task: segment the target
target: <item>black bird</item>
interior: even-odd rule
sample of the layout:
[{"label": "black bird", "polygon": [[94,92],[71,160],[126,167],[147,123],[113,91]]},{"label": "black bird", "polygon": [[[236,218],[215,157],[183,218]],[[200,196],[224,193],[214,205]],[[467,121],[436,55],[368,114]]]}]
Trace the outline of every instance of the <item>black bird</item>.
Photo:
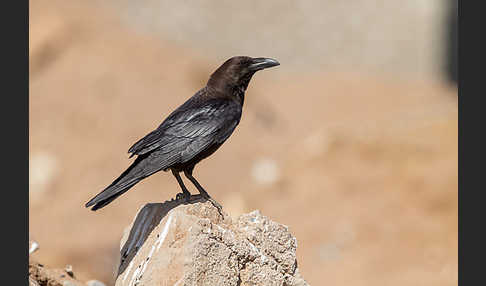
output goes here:
[{"label": "black bird", "polygon": [[253,58],[245,56],[237,56],[229,59],[218,68],[210,77],[205,87],[200,90],[174,111],[161,123],[157,129],[151,132],[134,144],[128,151],[132,156],[138,155],[132,165],[107,187],[84,205],[94,211],[105,206],[127,191],[141,180],[161,170],[167,171],[171,170],[182,190],[177,196],[178,199],[183,198],[188,200],[191,196],[184,184],[179,173],[184,172],[185,176],[193,183],[203,197],[210,198],[208,194],[193,176],[193,170],[196,164],[216,151],[230,136],[240,121],[245,92],[254,73],[263,69],[280,65],[276,60],[268,58]]}]

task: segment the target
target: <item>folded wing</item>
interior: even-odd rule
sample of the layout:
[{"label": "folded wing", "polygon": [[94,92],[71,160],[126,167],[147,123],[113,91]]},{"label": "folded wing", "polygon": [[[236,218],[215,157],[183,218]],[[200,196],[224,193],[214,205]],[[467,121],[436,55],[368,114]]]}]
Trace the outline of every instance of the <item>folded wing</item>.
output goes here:
[{"label": "folded wing", "polygon": [[235,101],[217,99],[219,100],[208,101],[202,106],[198,106],[194,108],[183,106],[175,111],[156,129],[134,144],[129,150],[130,155],[143,155],[151,152],[156,153],[158,161],[164,168],[176,163],[183,163],[190,160],[214,144],[221,144],[229,137],[239,122],[241,115],[241,108]]}]

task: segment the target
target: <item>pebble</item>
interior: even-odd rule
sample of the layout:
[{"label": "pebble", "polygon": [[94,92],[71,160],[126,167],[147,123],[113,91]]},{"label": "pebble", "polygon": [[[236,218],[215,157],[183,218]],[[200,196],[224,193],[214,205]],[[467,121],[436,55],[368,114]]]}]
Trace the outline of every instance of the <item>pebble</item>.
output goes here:
[{"label": "pebble", "polygon": [[91,280],[85,283],[89,286],[106,286],[103,282],[96,280]]},{"label": "pebble", "polygon": [[35,202],[43,198],[42,194],[46,191],[48,186],[53,180],[58,172],[58,163],[56,159],[52,154],[45,152],[39,152],[32,155],[29,159],[29,198]]},{"label": "pebble", "polygon": [[33,253],[34,252],[39,249],[39,244],[35,241],[30,241],[29,244],[30,244],[29,251],[29,255]]},{"label": "pebble", "polygon": [[255,182],[262,184],[272,184],[278,181],[280,177],[280,172],[279,167],[276,161],[272,159],[268,158],[264,158],[255,162],[252,167],[251,174]]},{"label": "pebble", "polygon": [[66,265],[65,270],[70,277],[74,277],[73,269],[71,265]]}]

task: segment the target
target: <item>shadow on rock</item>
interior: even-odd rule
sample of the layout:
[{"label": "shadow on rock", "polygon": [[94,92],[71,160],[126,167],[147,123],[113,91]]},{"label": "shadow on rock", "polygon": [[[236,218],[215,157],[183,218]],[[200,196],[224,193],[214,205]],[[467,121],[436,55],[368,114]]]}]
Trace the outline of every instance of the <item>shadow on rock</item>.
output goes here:
[{"label": "shadow on rock", "polygon": [[121,258],[117,276],[124,272],[127,267],[135,256],[152,231],[168,213],[171,210],[182,204],[193,204],[199,202],[204,202],[208,200],[200,195],[191,195],[188,201],[181,199],[172,200],[161,203],[148,203],[139,211],[131,229],[127,240],[121,250]]}]

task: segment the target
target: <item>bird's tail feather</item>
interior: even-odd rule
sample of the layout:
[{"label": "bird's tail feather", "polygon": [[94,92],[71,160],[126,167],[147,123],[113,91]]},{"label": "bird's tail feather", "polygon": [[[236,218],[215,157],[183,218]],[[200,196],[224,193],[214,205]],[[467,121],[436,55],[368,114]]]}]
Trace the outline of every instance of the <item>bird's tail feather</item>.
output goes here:
[{"label": "bird's tail feather", "polygon": [[136,184],[143,179],[155,172],[148,172],[147,168],[144,168],[146,163],[142,160],[147,156],[138,156],[137,158],[128,169],[123,172],[120,176],[101,192],[89,201],[86,203],[85,207],[94,206],[90,209],[94,211],[103,207],[107,205],[117,198],[123,194]]},{"label": "bird's tail feather", "polygon": [[[93,211],[95,211],[107,205],[124,193],[129,190],[132,186],[136,184],[138,181],[135,182],[128,186],[118,190],[112,194],[112,195],[105,199],[102,199],[91,202],[90,200],[91,205],[86,204],[86,207],[88,207],[94,204],[94,206],[90,209]],[[94,201],[97,198],[93,198]]]}]

